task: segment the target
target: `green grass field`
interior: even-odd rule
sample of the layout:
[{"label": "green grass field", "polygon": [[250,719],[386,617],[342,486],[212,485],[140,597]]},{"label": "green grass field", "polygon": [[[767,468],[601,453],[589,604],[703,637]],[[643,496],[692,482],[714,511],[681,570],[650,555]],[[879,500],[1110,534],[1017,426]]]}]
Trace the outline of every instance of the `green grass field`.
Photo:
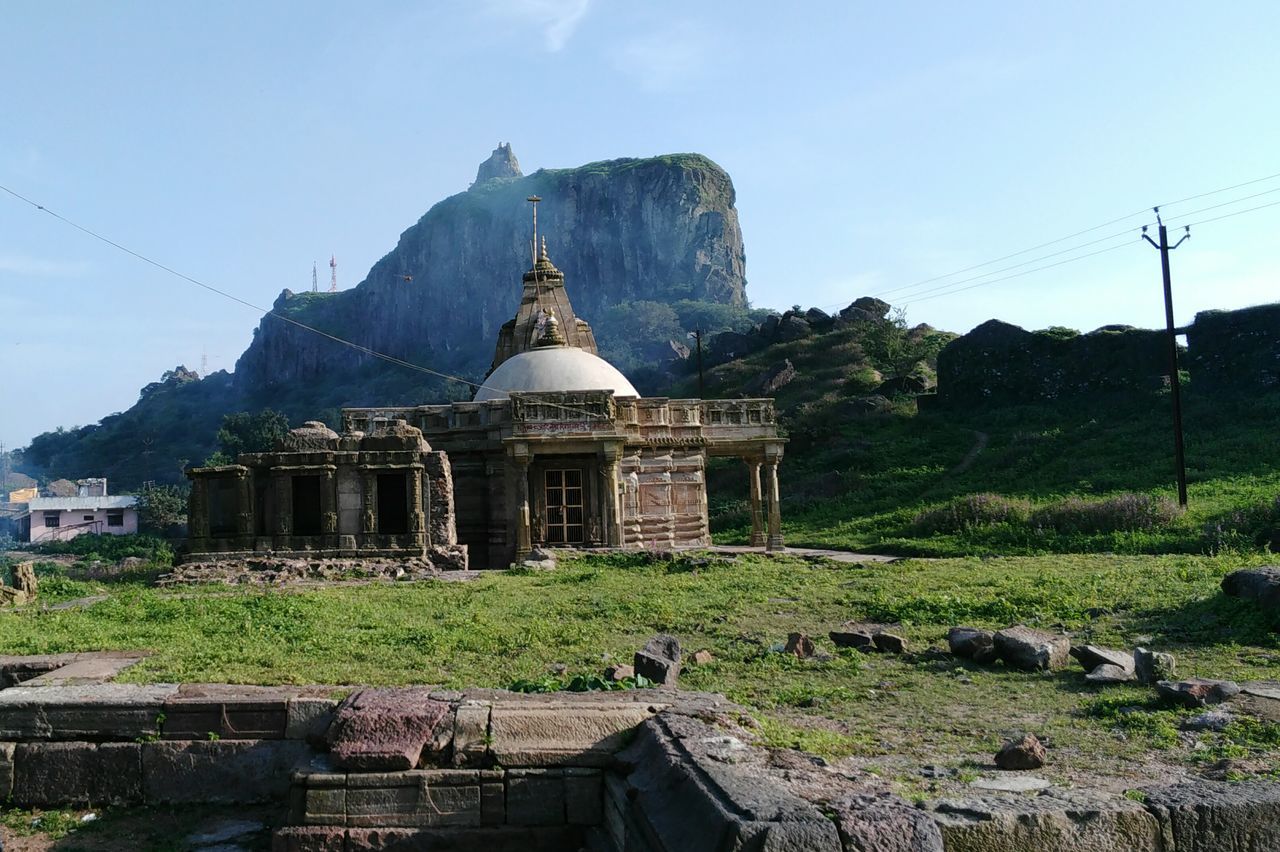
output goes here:
[{"label": "green grass field", "polygon": [[[638,554],[573,558],[551,573],[493,572],[468,582],[374,583],[286,591],[219,587],[155,588],[143,579],[90,582],[45,572],[45,602],[106,591],[110,598],[86,610],[34,610],[0,616],[0,653],[29,654],[104,649],[148,649],[155,653],[121,677],[131,681],[509,686],[521,680],[566,684],[574,675],[598,675],[609,662],[624,662],[654,632],[675,633],[688,651],[710,649],[715,662],[685,669],[683,688],[720,692],[749,708],[769,744],[799,747],[830,758],[852,757],[874,763],[912,761],[966,766],[995,750],[1002,736],[1029,729],[1050,739],[1055,757],[1049,771],[1125,775],[1125,763],[1158,759],[1192,767],[1212,756],[1280,757],[1280,725],[1201,735],[1202,746],[1193,749],[1177,737],[1182,712],[1157,705],[1152,691],[1138,686],[1088,687],[1079,669],[1040,675],[972,665],[927,652],[943,648],[946,628],[963,623],[997,628],[1020,622],[1048,629],[1065,628],[1080,639],[1127,648],[1139,642],[1176,653],[1181,674],[1238,679],[1280,679],[1280,635],[1254,605],[1222,596],[1217,585],[1226,572],[1266,556],[1062,556],[913,560],[866,566],[760,557],[657,560]],[[901,658],[834,649],[825,633],[848,619],[900,622],[914,653]],[[778,652],[790,631],[808,632],[832,659],[800,660]]]}]

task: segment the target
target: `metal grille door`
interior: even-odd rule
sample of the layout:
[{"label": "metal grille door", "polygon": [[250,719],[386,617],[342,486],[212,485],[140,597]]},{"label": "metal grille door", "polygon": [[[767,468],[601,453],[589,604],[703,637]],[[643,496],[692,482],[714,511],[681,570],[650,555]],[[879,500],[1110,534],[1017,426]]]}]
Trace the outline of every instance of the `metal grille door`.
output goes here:
[{"label": "metal grille door", "polygon": [[585,541],[584,526],[584,502],[581,469],[552,469],[545,472],[545,498],[547,515],[546,526],[546,539],[548,544],[580,544]]}]

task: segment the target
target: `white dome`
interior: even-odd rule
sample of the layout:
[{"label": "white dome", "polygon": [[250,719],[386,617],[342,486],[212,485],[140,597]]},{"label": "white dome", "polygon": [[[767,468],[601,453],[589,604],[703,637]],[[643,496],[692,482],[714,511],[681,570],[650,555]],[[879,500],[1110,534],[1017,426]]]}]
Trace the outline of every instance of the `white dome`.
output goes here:
[{"label": "white dome", "polygon": [[510,392],[532,392],[610,390],[617,397],[639,397],[638,393],[622,373],[606,361],[580,348],[563,346],[551,346],[524,351],[504,361],[485,381],[474,397],[476,402],[508,398]]}]

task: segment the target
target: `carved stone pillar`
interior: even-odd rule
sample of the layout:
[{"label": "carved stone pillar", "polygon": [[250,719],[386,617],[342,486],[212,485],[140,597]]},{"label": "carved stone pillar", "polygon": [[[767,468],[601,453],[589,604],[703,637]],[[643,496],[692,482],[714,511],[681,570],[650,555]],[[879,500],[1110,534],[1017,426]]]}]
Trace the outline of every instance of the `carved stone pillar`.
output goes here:
[{"label": "carved stone pillar", "polygon": [[761,479],[760,473],[761,461],[754,459],[747,459],[749,475],[750,491],[751,532],[750,543],[751,547],[763,547],[766,543],[764,527],[764,515],[762,502]]},{"label": "carved stone pillar", "polygon": [[289,474],[282,472],[273,472],[273,489],[275,498],[274,505],[275,515],[272,526],[275,532],[273,547],[278,550],[286,550],[291,549],[291,540],[293,525],[292,479]]},{"label": "carved stone pillar", "polygon": [[527,558],[532,550],[530,495],[529,488],[529,469],[531,458],[527,455],[514,455],[513,459],[516,481],[516,538],[515,561],[520,562]]},{"label": "carved stone pillar", "polygon": [[255,508],[252,503],[253,497],[252,480],[248,471],[243,471],[237,478],[236,486],[237,494],[237,534],[247,540],[252,537],[254,530],[254,516]]},{"label": "carved stone pillar", "polygon": [[768,533],[766,546],[768,551],[781,550],[785,547],[781,530],[779,482],[777,473],[779,460],[775,457],[766,460],[764,464],[768,497]]},{"label": "carved stone pillar", "polygon": [[361,533],[365,535],[372,535],[377,531],[376,518],[376,475],[371,471],[366,469],[360,471],[362,496],[361,507]]},{"label": "carved stone pillar", "polygon": [[192,489],[188,506],[188,520],[190,537],[194,539],[203,539],[209,537],[209,528],[207,490],[207,478],[195,475],[192,479]]},{"label": "carved stone pillar", "polygon": [[606,449],[599,465],[601,502],[603,513],[602,521],[604,545],[608,547],[620,547],[622,542],[622,514],[620,510],[618,493],[619,485],[619,452],[615,449]]},{"label": "carved stone pillar", "polygon": [[321,484],[321,505],[322,533],[329,536],[336,535],[338,531],[337,495],[336,486],[336,471],[326,470],[323,474]]},{"label": "carved stone pillar", "polygon": [[408,487],[409,491],[408,498],[410,510],[409,523],[409,531],[419,541],[423,541],[425,536],[426,522],[424,508],[422,476],[424,472],[419,468],[412,468],[407,473]]}]

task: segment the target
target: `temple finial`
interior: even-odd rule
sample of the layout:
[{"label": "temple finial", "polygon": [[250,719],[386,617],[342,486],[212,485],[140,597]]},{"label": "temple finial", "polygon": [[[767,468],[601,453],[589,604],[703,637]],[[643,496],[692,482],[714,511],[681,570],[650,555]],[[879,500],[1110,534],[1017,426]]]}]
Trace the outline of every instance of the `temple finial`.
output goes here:
[{"label": "temple finial", "polygon": [[548,259],[546,243],[546,239],[544,235],[541,240],[541,251],[540,258],[545,260]]},{"label": "temple finial", "polygon": [[537,205],[543,199],[536,195],[532,195],[526,198],[532,205],[533,240],[531,244],[531,257],[532,263],[536,265],[537,257],[538,236],[537,229]]}]

